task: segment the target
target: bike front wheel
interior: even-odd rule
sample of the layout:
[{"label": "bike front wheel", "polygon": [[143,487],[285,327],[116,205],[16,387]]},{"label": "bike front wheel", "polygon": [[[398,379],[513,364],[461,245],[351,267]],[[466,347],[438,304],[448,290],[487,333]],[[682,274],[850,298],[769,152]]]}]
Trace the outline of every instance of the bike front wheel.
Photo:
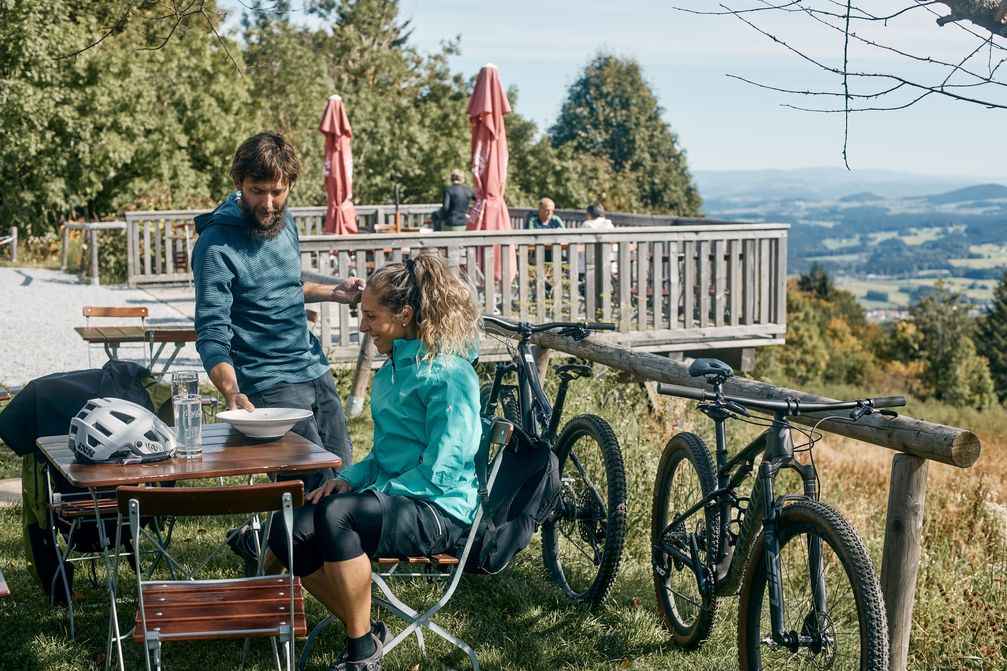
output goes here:
[{"label": "bike front wheel", "polygon": [[764,531],[754,546],[740,595],[738,639],[740,661],[742,670],[819,668],[882,671],[888,668],[888,639],[886,615],[876,574],[862,542],[848,521],[832,508],[812,500],[803,500],[784,507],[779,521],[780,571],[784,641],[774,638],[767,587],[768,561]]},{"label": "bike front wheel", "polygon": [[694,568],[684,557],[692,557],[692,539],[695,538],[702,571],[706,569],[708,556],[717,556],[720,530],[720,512],[718,506],[707,506],[679,524],[671,525],[673,519],[702,500],[717,488],[717,481],[709,449],[697,435],[682,433],[673,437],[665,447],[659,466],[654,492],[651,535],[652,567],[657,603],[664,623],[676,644],[688,649],[696,648],[707,640],[715,622],[719,604],[711,583],[705,593],[700,592]]},{"label": "bike front wheel", "polygon": [[580,415],[570,420],[564,427],[555,444],[562,484],[562,494],[556,510],[542,526],[543,560],[551,579],[571,600],[593,606],[600,604],[607,598],[618,572],[626,529],[626,485],[623,461],[618,440],[607,422],[596,415]]}]

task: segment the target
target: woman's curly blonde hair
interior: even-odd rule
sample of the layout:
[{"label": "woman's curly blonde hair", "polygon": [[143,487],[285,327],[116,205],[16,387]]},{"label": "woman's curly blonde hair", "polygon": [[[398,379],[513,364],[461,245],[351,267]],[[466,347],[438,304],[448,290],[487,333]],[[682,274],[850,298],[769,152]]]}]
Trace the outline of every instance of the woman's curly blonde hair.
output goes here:
[{"label": "woman's curly blonde hair", "polygon": [[425,347],[427,359],[443,354],[451,354],[469,357],[474,353],[479,337],[480,312],[476,303],[475,291],[468,279],[451,268],[439,254],[430,250],[423,250],[414,258],[408,258],[402,263],[390,263],[377,270],[368,278],[367,287],[375,293],[380,303],[397,315],[408,305],[413,308],[413,318],[419,337]]}]

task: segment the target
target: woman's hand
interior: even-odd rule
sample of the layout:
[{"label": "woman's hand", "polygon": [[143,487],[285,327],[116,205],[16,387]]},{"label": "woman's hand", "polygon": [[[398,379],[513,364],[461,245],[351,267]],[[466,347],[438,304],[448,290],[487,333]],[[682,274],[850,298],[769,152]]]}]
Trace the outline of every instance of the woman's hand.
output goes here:
[{"label": "woman's hand", "polygon": [[353,491],[353,487],[349,481],[340,478],[336,478],[327,481],[317,488],[305,495],[305,502],[313,504],[317,503],[322,499],[332,494],[341,494]]}]

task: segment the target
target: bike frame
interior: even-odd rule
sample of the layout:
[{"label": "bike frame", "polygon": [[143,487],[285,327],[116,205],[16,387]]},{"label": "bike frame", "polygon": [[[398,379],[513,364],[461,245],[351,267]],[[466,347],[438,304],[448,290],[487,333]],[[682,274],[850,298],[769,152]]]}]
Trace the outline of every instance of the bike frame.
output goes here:
[{"label": "bike frame", "polygon": [[[773,641],[796,650],[797,646],[812,641],[798,641],[799,634],[785,631],[778,520],[783,506],[790,496],[775,497],[774,482],[780,471],[789,467],[799,473],[804,484],[803,497],[817,500],[818,495],[816,471],[812,465],[799,463],[795,458],[790,425],[783,410],[774,412],[772,425],[732,458],[728,459],[725,423],[732,413],[716,404],[699,408],[715,422],[717,479],[719,487],[687,510],[675,517],[666,528],[666,533],[710,505],[718,505],[720,514],[718,553],[716,557],[707,553],[705,565],[699,560],[699,552],[695,534],[691,534],[689,552],[669,544],[659,549],[691,566],[702,594],[714,589],[720,595],[734,593],[739,585],[744,566],[734,560],[735,555],[747,558],[761,526],[764,532]],[[826,612],[826,600],[820,540],[813,537],[809,543],[809,571],[813,579],[812,591],[816,612]],[[742,508],[734,492],[743,480],[750,475],[759,454],[763,454],[749,506]],[[740,529],[736,538],[730,532],[730,525],[737,510]],[[736,548],[745,549],[739,555]]]}]

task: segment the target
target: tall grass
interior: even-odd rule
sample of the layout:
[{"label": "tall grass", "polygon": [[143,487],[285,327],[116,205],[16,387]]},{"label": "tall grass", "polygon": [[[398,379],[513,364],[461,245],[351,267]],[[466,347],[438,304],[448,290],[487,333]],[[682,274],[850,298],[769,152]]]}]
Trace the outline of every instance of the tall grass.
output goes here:
[{"label": "tall grass", "polygon": [[[485,669],[618,669],[705,671],[736,668],[736,599],[728,599],[709,643],[697,652],[685,653],[671,645],[656,610],[650,568],[649,527],[653,480],[663,446],[673,434],[688,429],[712,444],[711,424],[687,402],[661,398],[655,410],[640,386],[618,382],[615,373],[602,371],[596,379],[572,383],[567,417],[583,412],[599,413],[612,424],[624,452],[629,490],[628,533],[622,569],[609,603],[594,611],[567,604],[546,579],[537,540],[498,576],[467,576],[438,620],[473,645]],[[983,457],[969,471],[931,463],[910,657],[912,669],[1004,669],[1007,658],[1007,543],[1004,532],[1007,519],[1005,420],[1001,414],[964,413],[933,404],[912,403],[906,414],[975,429],[983,441]],[[65,612],[51,610],[27,574],[21,553],[20,512],[16,507],[0,510],[0,565],[16,594],[0,601],[0,669],[90,670],[102,667],[107,619],[103,604],[102,569],[96,573],[99,585],[91,586],[86,570],[78,571],[76,590],[79,608],[77,641],[69,641]],[[879,569],[892,451],[827,434],[814,451],[822,479],[823,499],[847,516],[862,535]],[[164,659],[166,669],[238,668],[241,652],[239,641],[166,645]],[[385,661],[388,669],[470,668],[464,655],[429,636],[425,658],[412,640],[391,653]],[[308,668],[326,669],[342,646],[342,629],[335,625],[324,635]],[[365,417],[350,421],[358,458],[370,448],[370,420]],[[190,522],[175,533],[222,537],[227,523],[212,527]],[[261,642],[253,643],[250,669],[270,669],[268,646]],[[126,642],[128,668],[143,668],[141,646]],[[739,424],[731,427],[730,438],[737,447],[757,429]],[[834,397],[865,394],[865,390],[810,389]],[[123,590],[123,621],[132,616],[132,587]],[[311,623],[326,614],[316,600],[307,600]],[[421,582],[408,588],[411,598],[427,595],[430,587]]]}]

